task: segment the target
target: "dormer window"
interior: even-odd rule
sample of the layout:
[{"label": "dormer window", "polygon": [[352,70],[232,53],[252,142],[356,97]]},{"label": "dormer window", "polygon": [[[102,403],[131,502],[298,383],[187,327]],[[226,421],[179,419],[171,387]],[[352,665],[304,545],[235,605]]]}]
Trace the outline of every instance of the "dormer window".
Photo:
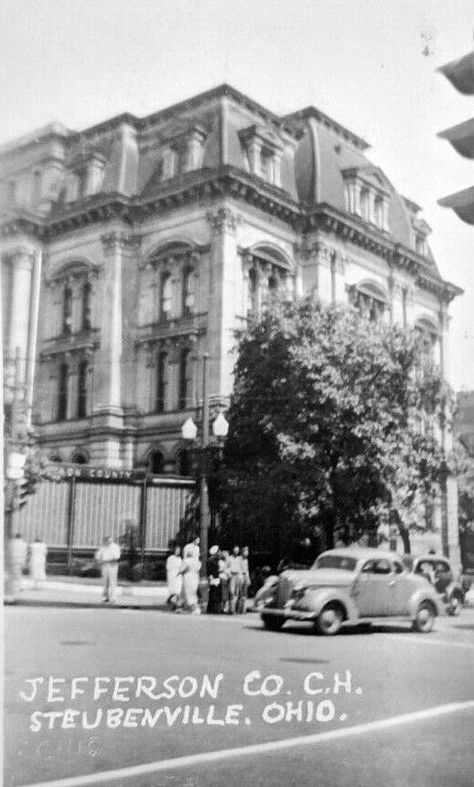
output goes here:
[{"label": "dormer window", "polygon": [[366,221],[370,221],[370,211],[369,192],[369,188],[362,188],[360,192],[360,213],[362,218]]},{"label": "dormer window", "polygon": [[163,180],[171,179],[177,174],[178,166],[178,154],[177,150],[172,147],[168,147],[163,153],[163,160],[162,176]]},{"label": "dormer window", "polygon": [[376,196],[374,202],[374,222],[379,229],[384,229],[384,202],[382,196]]},{"label": "dormer window", "polygon": [[360,216],[362,220],[375,226],[379,229],[385,231],[389,230],[388,218],[389,214],[389,195],[382,174],[374,168],[369,167],[343,169],[343,175],[345,182],[345,205],[348,212]]},{"label": "dormer window", "polygon": [[422,256],[425,256],[426,252],[426,241],[423,235],[417,233],[415,237],[415,249],[416,253]]},{"label": "dormer window", "polygon": [[283,151],[283,147],[282,143],[276,134],[268,129],[254,125],[240,132],[240,137],[244,150],[249,171],[253,174],[276,186],[281,186],[280,168],[280,164]]}]

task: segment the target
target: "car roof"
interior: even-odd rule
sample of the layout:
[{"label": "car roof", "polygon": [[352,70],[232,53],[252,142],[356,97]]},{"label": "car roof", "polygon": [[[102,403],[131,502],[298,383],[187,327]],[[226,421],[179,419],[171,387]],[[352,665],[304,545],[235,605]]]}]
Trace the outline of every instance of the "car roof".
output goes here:
[{"label": "car roof", "polygon": [[368,559],[386,559],[391,560],[396,559],[400,562],[402,560],[401,556],[395,551],[382,550],[376,548],[362,547],[353,546],[353,547],[338,548],[324,551],[319,557],[330,554],[345,557],[349,557],[357,560]]},{"label": "car roof", "polygon": [[417,555],[409,556],[415,561],[426,561],[435,560],[435,561],[439,560],[447,562],[449,565],[449,558],[443,555],[435,554],[427,554],[425,555]]}]

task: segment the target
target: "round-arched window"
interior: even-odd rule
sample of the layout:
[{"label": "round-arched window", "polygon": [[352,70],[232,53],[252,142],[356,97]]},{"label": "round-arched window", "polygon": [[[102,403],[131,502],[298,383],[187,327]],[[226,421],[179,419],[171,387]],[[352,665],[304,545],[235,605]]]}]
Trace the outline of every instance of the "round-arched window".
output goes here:
[{"label": "round-arched window", "polygon": [[162,452],[158,450],[152,450],[149,455],[149,465],[148,469],[151,474],[163,474],[164,470],[164,458]]}]

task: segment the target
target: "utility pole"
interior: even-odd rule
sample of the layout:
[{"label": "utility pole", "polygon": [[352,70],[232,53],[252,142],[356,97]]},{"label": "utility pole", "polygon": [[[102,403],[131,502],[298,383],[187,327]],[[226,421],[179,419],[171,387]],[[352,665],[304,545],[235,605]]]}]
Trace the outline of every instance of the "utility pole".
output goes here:
[{"label": "utility pole", "polygon": [[200,532],[201,554],[201,577],[207,580],[208,535],[209,529],[209,505],[207,475],[209,458],[208,456],[209,434],[209,406],[208,383],[208,366],[209,354],[203,353],[203,385],[201,445],[200,468]]}]

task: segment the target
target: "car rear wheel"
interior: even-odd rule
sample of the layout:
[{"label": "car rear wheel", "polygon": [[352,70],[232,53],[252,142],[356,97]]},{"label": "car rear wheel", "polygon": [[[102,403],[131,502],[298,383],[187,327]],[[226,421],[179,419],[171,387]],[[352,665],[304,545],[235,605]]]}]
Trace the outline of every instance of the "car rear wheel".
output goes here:
[{"label": "car rear wheel", "polygon": [[423,602],[419,607],[417,611],[416,616],[413,622],[413,626],[414,630],[420,633],[427,633],[431,631],[433,627],[435,619],[435,611],[433,605],[429,602]]},{"label": "car rear wheel", "polygon": [[261,618],[265,628],[271,631],[280,631],[284,624],[285,620],[284,616],[268,615],[262,614]]},{"label": "car rear wheel", "polygon": [[315,628],[318,633],[324,636],[332,636],[338,633],[344,620],[344,616],[342,608],[335,604],[328,604],[323,609],[315,621]]},{"label": "car rear wheel", "polygon": [[460,593],[454,593],[452,597],[450,598],[449,603],[447,610],[448,614],[452,616],[458,616],[461,614],[461,610],[463,605],[463,599]]}]

